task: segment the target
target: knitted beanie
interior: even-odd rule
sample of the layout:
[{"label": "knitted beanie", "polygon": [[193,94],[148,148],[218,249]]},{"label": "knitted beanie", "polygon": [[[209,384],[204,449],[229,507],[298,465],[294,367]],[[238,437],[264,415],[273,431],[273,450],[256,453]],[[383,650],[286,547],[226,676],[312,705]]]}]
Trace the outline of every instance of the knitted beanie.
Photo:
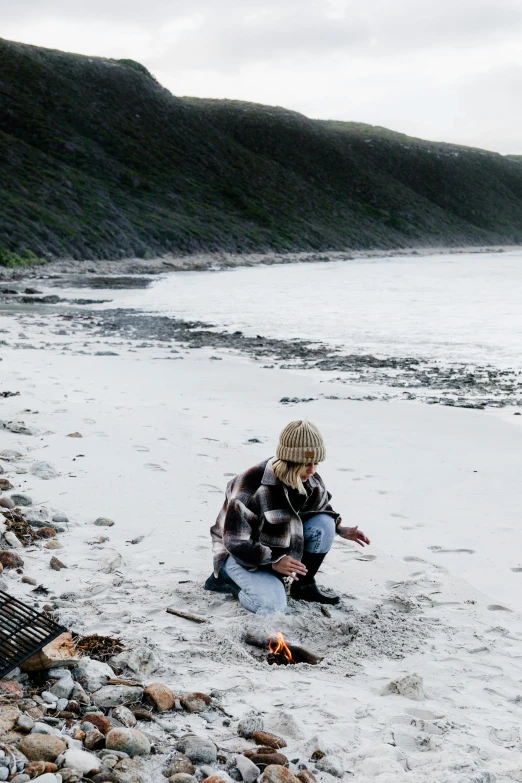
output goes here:
[{"label": "knitted beanie", "polygon": [[313,463],[318,463],[324,461],[326,457],[325,445],[322,437],[316,426],[310,422],[305,420],[297,420],[289,423],[281,432],[276,452],[276,458],[282,460],[302,464]]}]

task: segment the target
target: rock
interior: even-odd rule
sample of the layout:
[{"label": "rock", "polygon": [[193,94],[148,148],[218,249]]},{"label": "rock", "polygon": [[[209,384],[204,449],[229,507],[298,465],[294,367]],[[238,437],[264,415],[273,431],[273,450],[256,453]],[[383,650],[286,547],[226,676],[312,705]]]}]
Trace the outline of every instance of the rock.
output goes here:
[{"label": "rock", "polygon": [[4,537],[7,543],[14,548],[23,548],[23,544],[21,542],[17,537],[12,531],[8,531],[4,533]]},{"label": "rock", "polygon": [[176,773],[169,777],[169,783],[197,783],[197,778],[190,774],[184,773]]},{"label": "rock", "polygon": [[96,727],[86,732],[84,742],[85,748],[88,750],[97,750],[104,747],[105,743],[105,737]]},{"label": "rock", "polygon": [[180,696],[180,703],[185,710],[191,713],[197,713],[206,712],[211,704],[212,700],[208,695],[197,692],[191,692]]},{"label": "rock", "polygon": [[289,763],[288,758],[284,755],[275,751],[271,752],[263,752],[247,751],[243,754],[252,761],[257,766],[263,771],[268,766],[282,766],[287,767]]},{"label": "rock", "polygon": [[23,689],[20,683],[16,680],[9,678],[0,679],[0,696],[6,696],[12,699],[18,700],[23,698]]},{"label": "rock", "polygon": [[39,775],[56,772],[58,768],[55,763],[40,761],[32,761],[24,768],[24,772],[31,778],[35,778]]},{"label": "rock", "polygon": [[195,768],[191,760],[185,755],[180,753],[173,757],[169,762],[167,766],[163,771],[163,775],[170,778],[172,775],[181,774],[193,775]]},{"label": "rock", "polygon": [[44,545],[46,549],[52,551],[57,550],[63,548],[63,545],[56,539],[51,539],[46,541]]},{"label": "rock", "polygon": [[116,551],[106,550],[98,557],[99,570],[105,573],[113,573],[123,566],[123,560],[120,554]]},{"label": "rock", "polygon": [[82,437],[81,433],[76,431],[77,432],[69,433],[67,436],[67,437],[72,438],[82,438]]},{"label": "rock", "polygon": [[41,538],[53,538],[56,536],[56,532],[54,528],[50,527],[40,527],[37,532],[36,535]]},{"label": "rock", "polygon": [[[49,723],[40,722],[36,722],[32,730],[32,734],[40,734],[62,738],[61,732],[56,726]],[[52,720],[57,722],[55,723],[59,723],[59,719],[47,718],[47,721]]]},{"label": "rock", "polygon": [[270,765],[265,768],[261,779],[261,783],[298,783],[298,778],[285,767],[280,765]]},{"label": "rock", "polygon": [[285,740],[275,735],[268,732],[262,731],[257,731],[252,734],[252,738],[257,745],[267,746],[276,749],[280,749],[286,747],[287,744]]},{"label": "rock", "polygon": [[52,556],[52,557],[49,564],[51,569],[57,571],[67,568],[67,566],[55,556]]},{"label": "rock", "polygon": [[115,665],[122,668],[127,667],[137,674],[150,675],[160,667],[159,660],[151,648],[145,644],[139,644],[130,649],[119,654],[112,659]]},{"label": "rock", "polygon": [[253,783],[261,773],[260,768],[249,759],[243,755],[238,755],[236,758],[236,765],[241,775],[242,779],[246,783]]},{"label": "rock", "polygon": [[89,722],[103,734],[107,734],[113,726],[109,718],[104,715],[100,713],[89,713],[87,718]]},{"label": "rock", "polygon": [[27,523],[34,527],[39,528],[48,524],[49,512],[47,508],[43,507],[29,507],[23,511],[24,517]]},{"label": "rock", "polygon": [[112,712],[113,717],[126,727],[131,728],[135,726],[137,722],[135,715],[126,707],[123,705],[118,706],[120,707],[115,708]]},{"label": "rock", "polygon": [[216,747],[213,742],[205,738],[199,737],[193,734],[189,734],[179,740],[175,746],[177,750],[185,755],[195,764],[212,764],[216,762],[217,758],[217,752]]},{"label": "rock", "polygon": [[[28,775],[24,773],[20,773],[11,778],[11,783],[29,783],[30,779],[29,775]],[[6,779],[7,781],[7,778],[3,778]],[[56,782],[56,777],[55,780]]]},{"label": "rock", "polygon": [[292,713],[283,711],[279,711],[270,714],[266,717],[265,724],[266,730],[281,736],[299,740],[304,736],[304,729],[296,720]]},{"label": "rock", "polygon": [[68,698],[59,698],[57,703],[56,704],[56,708],[58,712],[66,711],[68,706],[69,702]]},{"label": "rock", "polygon": [[11,493],[11,499],[15,505],[20,506],[32,506],[33,502],[32,498],[28,495],[21,493]]},{"label": "rock", "polygon": [[91,693],[98,690],[107,683],[107,680],[115,678],[115,673],[109,664],[85,656],[81,659],[80,664],[76,671],[76,675],[77,679],[85,680],[86,689]]},{"label": "rock", "polygon": [[[0,481],[0,491],[8,491],[14,488],[10,481],[9,480],[5,478],[1,478]],[[3,468],[2,469],[0,465],[0,473],[4,473]]]},{"label": "rock", "polygon": [[49,691],[42,691],[41,693],[41,697],[45,703],[55,706],[58,700],[58,697],[53,694]]},{"label": "rock", "polygon": [[176,698],[173,692],[166,686],[160,683],[150,683],[145,689],[143,693],[144,700],[149,702],[157,712],[164,712],[170,710],[174,707]]},{"label": "rock", "polygon": [[30,472],[34,475],[42,479],[48,480],[50,479],[57,478],[59,475],[58,471],[50,463],[44,462],[36,462],[30,467]]},{"label": "rock", "polygon": [[59,777],[52,773],[45,773],[45,774],[35,779],[39,783],[57,783],[62,780],[61,776]]},{"label": "rock", "polygon": [[151,712],[144,708],[137,707],[131,709],[132,713],[138,721],[147,721],[151,722],[153,720]]},{"label": "rock", "polygon": [[23,575],[25,576],[22,576],[21,582],[27,584],[34,586],[37,584],[37,581],[33,578]]},{"label": "rock", "polygon": [[22,558],[16,553],[8,550],[2,550],[0,553],[0,563],[4,569],[12,569],[21,568],[24,566],[24,562]]},{"label": "rock", "polygon": [[203,779],[202,783],[231,783],[231,779],[229,775],[225,772],[218,772]]},{"label": "rock", "polygon": [[19,720],[23,717],[15,702],[0,704],[0,736],[5,733],[12,730],[17,725]]},{"label": "rock", "polygon": [[75,684],[69,671],[65,675],[59,678],[55,684],[50,687],[50,692],[59,699],[68,699],[72,693]]},{"label": "rock", "polygon": [[76,666],[80,660],[75,648],[71,632],[65,632],[59,636],[19,666],[24,671],[33,671],[55,667],[71,667]]},{"label": "rock", "polygon": [[[25,714],[21,714],[18,719],[16,725],[17,730],[20,731],[29,733],[34,727],[35,723],[33,719],[29,715]],[[2,727],[1,729],[2,721],[2,709],[0,706],[0,735],[2,732]]]},{"label": "rock", "polygon": [[103,517],[99,517],[94,521],[94,525],[99,526],[111,527],[115,524],[114,521],[108,518]]},{"label": "rock", "polygon": [[7,508],[5,509],[11,510],[15,508],[15,504],[13,500],[9,497],[3,496],[5,497],[0,497],[0,507]]},{"label": "rock", "polygon": [[60,525],[66,525],[70,522],[68,518],[65,514],[58,512],[59,513],[55,513],[52,517],[52,521],[57,524]]},{"label": "rock", "polygon": [[65,752],[67,746],[65,741],[58,737],[41,734],[30,734],[22,739],[18,748],[30,761],[45,761],[54,762],[58,756]]},{"label": "rock", "polygon": [[116,685],[108,685],[101,688],[91,696],[97,706],[105,708],[115,707],[123,704],[135,702],[140,700],[143,694],[143,689],[138,686]]},{"label": "rock", "polygon": [[105,737],[106,749],[121,751],[127,753],[130,757],[148,755],[150,754],[151,747],[148,738],[140,731],[136,729],[124,728],[112,728]]},{"label": "rock", "polygon": [[79,771],[84,775],[89,775],[89,773],[101,772],[101,762],[94,754],[80,750],[75,750],[69,749],[63,755],[64,765]]},{"label": "rock", "polygon": [[0,452],[0,459],[8,461],[16,461],[22,457],[23,455],[19,452],[15,450],[11,449],[6,449]]},{"label": "rock", "polygon": [[316,769],[326,772],[335,777],[343,778],[344,773],[344,766],[341,759],[336,756],[329,756],[325,755],[316,762]]},{"label": "rock", "polygon": [[423,678],[416,674],[412,674],[392,681],[381,690],[381,695],[398,694],[413,700],[421,700],[426,698],[423,688]]},{"label": "rock", "polygon": [[297,778],[303,783],[316,783],[316,777],[308,770],[302,770],[296,774]]},{"label": "rock", "polygon": [[254,732],[258,732],[263,730],[263,719],[255,713],[250,713],[239,721],[237,728],[238,735],[247,739],[251,738]]}]

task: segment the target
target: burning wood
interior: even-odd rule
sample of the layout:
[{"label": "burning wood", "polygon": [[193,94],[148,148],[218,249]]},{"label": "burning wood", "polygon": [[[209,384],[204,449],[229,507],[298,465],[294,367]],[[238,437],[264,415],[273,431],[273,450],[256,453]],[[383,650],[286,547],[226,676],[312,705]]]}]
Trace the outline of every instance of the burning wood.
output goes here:
[{"label": "burning wood", "polygon": [[316,665],[322,661],[323,657],[319,656],[303,647],[289,643],[281,632],[277,632],[268,637],[262,637],[252,633],[245,634],[245,642],[252,646],[267,650],[267,662],[270,664],[285,665],[299,663],[307,663],[312,665]]}]

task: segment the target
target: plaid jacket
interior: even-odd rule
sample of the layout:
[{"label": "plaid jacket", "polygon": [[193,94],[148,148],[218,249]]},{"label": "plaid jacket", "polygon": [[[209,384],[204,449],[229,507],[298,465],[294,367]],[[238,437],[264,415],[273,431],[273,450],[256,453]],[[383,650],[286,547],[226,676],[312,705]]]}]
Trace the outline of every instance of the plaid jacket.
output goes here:
[{"label": "plaid jacket", "polygon": [[242,566],[250,570],[268,566],[286,554],[300,561],[303,553],[303,531],[302,522],[319,513],[330,514],[336,521],[336,528],[342,519],[330,506],[331,497],[318,473],[308,479],[311,493],[299,515],[291,506],[286,486],[274,475],[271,458],[255,466],[231,480],[227,486],[225,501],[216,522],[211,529],[214,564],[216,578],[230,553]]}]

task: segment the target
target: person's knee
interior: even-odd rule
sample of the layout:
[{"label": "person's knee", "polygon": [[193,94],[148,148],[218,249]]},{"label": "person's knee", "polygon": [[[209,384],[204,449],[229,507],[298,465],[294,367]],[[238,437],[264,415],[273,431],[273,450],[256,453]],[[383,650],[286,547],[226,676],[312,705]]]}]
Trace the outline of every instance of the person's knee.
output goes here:
[{"label": "person's knee", "polygon": [[279,584],[276,589],[267,590],[262,593],[258,593],[252,594],[250,591],[246,592],[242,590],[239,595],[240,601],[243,607],[256,614],[269,614],[277,612],[285,612],[287,605],[286,593],[283,585]]},{"label": "person's knee", "polygon": [[335,535],[335,522],[334,518],[326,514],[317,514],[309,520],[308,526],[309,536],[309,546],[304,547],[309,551],[323,554],[329,551],[333,543]]}]

